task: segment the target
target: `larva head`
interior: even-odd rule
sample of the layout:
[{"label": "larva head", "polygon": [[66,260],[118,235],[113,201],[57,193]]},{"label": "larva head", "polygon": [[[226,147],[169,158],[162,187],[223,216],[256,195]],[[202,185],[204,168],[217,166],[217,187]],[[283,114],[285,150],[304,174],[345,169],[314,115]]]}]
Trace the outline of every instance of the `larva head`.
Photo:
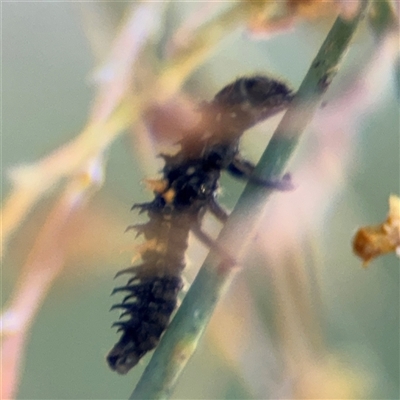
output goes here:
[{"label": "larva head", "polygon": [[221,122],[225,128],[231,130],[244,131],[259,122],[285,109],[294,97],[293,91],[283,82],[264,76],[254,76],[241,78],[230,84],[217,93],[210,105],[217,111],[216,120]]}]

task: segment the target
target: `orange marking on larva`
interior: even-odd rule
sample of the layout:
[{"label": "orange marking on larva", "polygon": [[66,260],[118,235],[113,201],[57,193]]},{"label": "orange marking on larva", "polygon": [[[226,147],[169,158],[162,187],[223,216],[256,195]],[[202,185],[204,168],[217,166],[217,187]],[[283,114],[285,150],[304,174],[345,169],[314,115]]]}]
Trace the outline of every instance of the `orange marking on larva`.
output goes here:
[{"label": "orange marking on larva", "polygon": [[153,192],[161,194],[162,193],[168,188],[168,181],[164,179],[144,179],[144,182],[146,186],[148,189],[153,191]]},{"label": "orange marking on larva", "polygon": [[141,258],[141,254],[139,253],[135,254],[131,259],[131,262],[132,264],[139,260]]},{"label": "orange marking on larva", "polygon": [[136,246],[135,251],[136,249],[136,253],[132,258],[131,262],[133,263],[137,261],[142,255],[144,253],[149,250],[153,250],[160,253],[165,252],[166,248],[166,243],[158,240],[156,239],[151,239],[138,246]]},{"label": "orange marking on larva", "polygon": [[176,195],[176,193],[174,189],[171,188],[165,192],[162,196],[166,202],[167,203],[169,204],[172,203]]}]

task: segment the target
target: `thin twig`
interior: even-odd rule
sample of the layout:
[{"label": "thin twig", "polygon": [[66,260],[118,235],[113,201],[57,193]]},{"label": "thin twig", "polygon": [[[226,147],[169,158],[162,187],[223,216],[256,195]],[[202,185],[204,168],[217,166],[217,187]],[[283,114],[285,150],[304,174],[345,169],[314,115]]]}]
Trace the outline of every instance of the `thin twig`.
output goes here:
[{"label": "thin twig", "polygon": [[[160,343],[130,398],[131,399],[162,399],[169,398],[181,373],[192,355],[217,303],[233,277],[235,269],[225,263],[218,252],[211,250],[171,324]],[[322,97],[336,73],[341,59],[348,47],[351,39],[368,5],[368,0],[361,3],[358,13],[350,21],[338,17],[311,66],[299,89],[297,97],[286,113],[274,134],[256,169],[256,175],[267,181],[281,176],[298,143],[301,133],[311,120],[321,101]],[[224,247],[235,259],[239,259],[251,237],[267,199],[273,191],[249,182],[239,200],[235,208],[219,236],[218,245]],[[240,225],[240,236],[236,233]]]}]

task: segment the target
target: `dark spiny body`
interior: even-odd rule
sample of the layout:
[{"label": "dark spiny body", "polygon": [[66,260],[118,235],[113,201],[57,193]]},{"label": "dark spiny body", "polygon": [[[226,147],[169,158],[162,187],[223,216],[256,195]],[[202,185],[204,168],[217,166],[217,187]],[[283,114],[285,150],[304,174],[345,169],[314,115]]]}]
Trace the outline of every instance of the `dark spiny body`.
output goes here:
[{"label": "dark spiny body", "polygon": [[180,151],[174,156],[163,156],[165,163],[162,173],[164,185],[163,189],[155,191],[155,197],[152,202],[133,206],[148,214],[149,220],[146,224],[133,227],[145,237],[147,245],[141,253],[142,264],[120,272],[133,274],[125,287],[115,288],[114,292],[123,291],[129,292],[121,304],[117,304],[112,308],[122,308],[125,319],[114,324],[123,332],[121,338],[110,352],[107,358],[110,367],[120,373],[125,373],[136,364],[144,354],[156,347],[160,337],[167,327],[172,313],[176,307],[178,294],[182,287],[181,273],[185,266],[184,258],[188,243],[189,231],[198,227],[205,212],[215,200],[218,182],[222,170],[227,170],[241,176],[249,174],[245,171],[251,164],[241,159],[238,150],[239,140],[244,131],[264,119],[286,108],[293,97],[291,90],[283,83],[261,76],[241,78],[221,90],[210,103],[204,103],[201,107],[202,120],[193,132],[189,132],[182,138]]}]

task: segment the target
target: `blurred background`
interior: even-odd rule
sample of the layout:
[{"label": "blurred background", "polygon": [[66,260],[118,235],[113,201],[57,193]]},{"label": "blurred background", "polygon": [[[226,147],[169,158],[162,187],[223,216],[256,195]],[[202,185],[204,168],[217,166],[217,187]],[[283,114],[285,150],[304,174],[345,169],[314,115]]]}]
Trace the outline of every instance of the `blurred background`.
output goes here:
[{"label": "blurred background", "polygon": [[[329,398],[399,399],[399,261],[393,254],[376,259],[365,269],[350,247],[352,238],[358,226],[382,223],[387,215],[389,194],[399,194],[399,112],[392,52],[383,38],[376,39],[367,23],[363,23],[313,125],[309,128],[289,169],[296,187],[293,193],[276,195],[267,206],[256,248],[219,306],[196,353],[182,375],[172,399]],[[118,270],[128,266],[134,249],[134,233],[124,233],[126,226],[136,222],[137,214],[129,211],[132,204],[152,198],[140,181],[155,174],[162,164],[153,156],[169,141],[148,129],[150,139],[143,138],[143,126],[137,123],[104,148],[104,183],[70,219],[63,233],[65,264],[50,288],[28,331],[20,365],[20,379],[16,399],[128,399],[150,356],[124,377],[109,371],[104,358],[119,336],[109,327],[119,315],[107,311],[115,301],[108,295],[116,284],[113,277]],[[84,127],[94,104],[96,89],[115,39],[132,11],[130,3],[12,2],[2,4],[2,198],[6,200],[13,188],[7,174],[15,166],[33,163],[73,139]],[[273,74],[297,89],[333,22],[337,10],[304,12],[298,10],[269,29],[257,29],[257,18],[246,20],[225,33],[214,52],[198,64],[183,83],[182,91],[192,102],[211,99],[218,90],[239,76],[257,73]],[[162,60],[206,19],[224,12],[229,3],[159,3],[155,24],[146,48],[136,58],[138,75],[151,80],[142,70],[153,64],[155,72]],[[11,236],[4,256],[2,272],[2,305],[10,299],[36,238],[68,177],[63,178],[41,197]],[[281,117],[255,127],[242,141],[243,152],[256,162]],[[224,176],[221,183],[221,203],[231,210],[244,185]],[[207,251],[192,239],[186,279],[190,284]],[[180,120],[178,101],[164,108]],[[206,228],[215,235],[220,227],[214,220],[206,220]]]}]

